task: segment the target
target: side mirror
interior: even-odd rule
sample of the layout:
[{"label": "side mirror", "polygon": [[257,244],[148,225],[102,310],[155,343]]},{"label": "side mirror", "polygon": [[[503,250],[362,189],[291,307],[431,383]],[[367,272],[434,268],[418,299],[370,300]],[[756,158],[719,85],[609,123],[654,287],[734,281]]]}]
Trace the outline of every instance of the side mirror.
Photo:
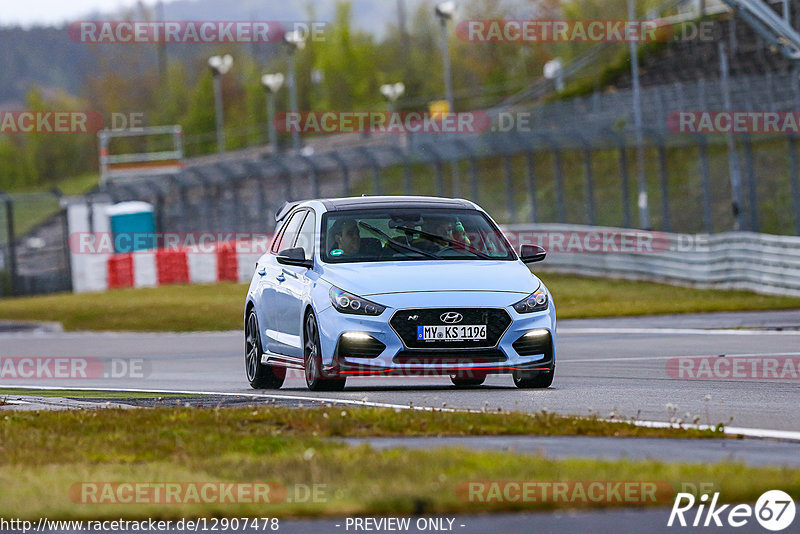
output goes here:
[{"label": "side mirror", "polygon": [[537,245],[522,245],[520,249],[520,256],[523,263],[527,264],[541,262],[546,258],[547,253],[545,249]]},{"label": "side mirror", "polygon": [[282,251],[277,255],[276,260],[279,264],[291,266],[305,267],[305,268],[310,269],[314,267],[313,259],[306,259],[304,249],[300,248],[294,248],[292,249],[286,249]]}]

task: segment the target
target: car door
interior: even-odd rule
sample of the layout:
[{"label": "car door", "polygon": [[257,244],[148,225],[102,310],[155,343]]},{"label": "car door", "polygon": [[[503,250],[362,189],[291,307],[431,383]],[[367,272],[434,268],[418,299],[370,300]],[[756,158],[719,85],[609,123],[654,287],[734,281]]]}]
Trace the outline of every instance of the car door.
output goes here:
[{"label": "car door", "polygon": [[306,210],[300,210],[287,217],[270,249],[270,253],[261,258],[256,269],[256,275],[258,279],[257,291],[258,295],[260,325],[264,347],[269,352],[281,354],[285,353],[283,347],[277,321],[279,317],[278,307],[281,306],[282,282],[285,278],[281,265],[277,263],[276,258],[278,252],[291,247],[295,240],[299,229],[306,215]]},{"label": "car door", "polygon": [[[276,309],[276,329],[279,333],[279,338],[282,342],[279,350],[281,354],[299,358],[303,358],[302,325],[303,304],[310,289],[311,281],[308,276],[309,270],[303,267],[281,265],[282,280],[279,284]],[[314,258],[315,229],[316,219],[314,212],[309,210],[292,245],[284,244],[284,248],[303,248],[306,258]]]}]

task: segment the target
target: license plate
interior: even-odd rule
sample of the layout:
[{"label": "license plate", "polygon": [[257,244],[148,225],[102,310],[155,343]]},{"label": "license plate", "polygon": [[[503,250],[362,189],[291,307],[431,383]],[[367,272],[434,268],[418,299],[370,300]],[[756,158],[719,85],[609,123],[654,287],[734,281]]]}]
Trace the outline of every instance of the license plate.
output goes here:
[{"label": "license plate", "polygon": [[486,340],[486,325],[459,325],[457,326],[418,326],[417,341],[461,341]]}]

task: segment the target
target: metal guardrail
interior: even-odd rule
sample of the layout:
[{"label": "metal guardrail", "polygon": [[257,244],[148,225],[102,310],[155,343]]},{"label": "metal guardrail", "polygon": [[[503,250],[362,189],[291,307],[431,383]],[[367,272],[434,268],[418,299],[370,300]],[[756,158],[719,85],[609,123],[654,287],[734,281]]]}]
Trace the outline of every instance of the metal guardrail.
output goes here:
[{"label": "metal guardrail", "polygon": [[[654,251],[620,252],[575,252],[566,246],[563,253],[551,248],[547,261],[536,268],[540,272],[553,272],[622,279],[652,281],[701,288],[734,289],[774,295],[800,296],[800,237],[778,236],[745,232],[730,232],[719,234],[680,234],[658,233],[644,234],[655,238],[657,245]],[[590,234],[620,234],[637,235],[636,231],[612,228],[554,224],[550,225],[511,225],[504,227],[504,231],[520,233],[534,243],[537,236],[563,236],[567,244],[571,235],[581,239]]]}]

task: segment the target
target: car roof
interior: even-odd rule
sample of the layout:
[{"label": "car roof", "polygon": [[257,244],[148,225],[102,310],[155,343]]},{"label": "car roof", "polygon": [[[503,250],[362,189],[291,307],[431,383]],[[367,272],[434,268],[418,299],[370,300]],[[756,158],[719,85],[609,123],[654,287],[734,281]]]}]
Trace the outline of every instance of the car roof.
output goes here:
[{"label": "car roof", "polygon": [[475,205],[467,200],[435,197],[415,196],[364,196],[356,197],[321,199],[285,202],[279,209],[275,218],[279,222],[299,207],[310,207],[315,204],[322,204],[326,211],[341,211],[365,209],[406,208],[462,209],[478,210]]},{"label": "car roof", "polygon": [[412,196],[365,196],[359,197],[328,199],[320,200],[328,211],[337,211],[361,209],[406,208],[469,209],[476,209],[474,205],[466,200],[434,197]]}]

